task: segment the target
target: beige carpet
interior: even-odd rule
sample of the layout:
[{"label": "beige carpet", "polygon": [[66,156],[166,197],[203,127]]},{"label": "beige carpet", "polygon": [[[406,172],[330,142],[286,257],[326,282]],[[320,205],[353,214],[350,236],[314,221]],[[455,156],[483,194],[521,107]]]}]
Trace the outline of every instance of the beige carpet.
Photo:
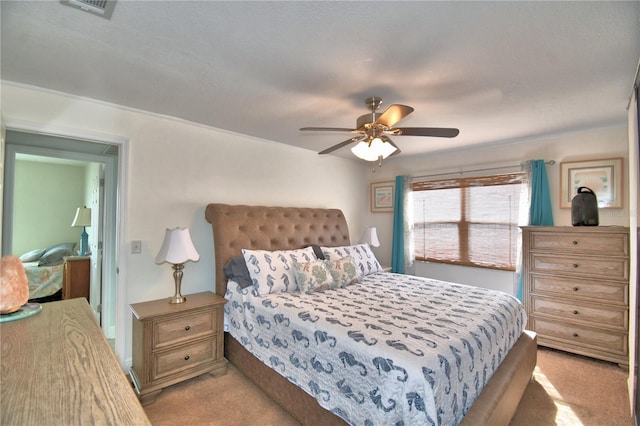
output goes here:
[{"label": "beige carpet", "polygon": [[[538,365],[534,374],[535,378],[527,388],[511,426],[579,425],[588,426],[630,426],[634,424],[630,416],[626,385],[627,371],[613,364],[548,349],[540,348],[538,352]],[[228,374],[219,378],[205,375],[165,389],[154,402],[144,408],[153,425],[159,425],[281,426],[298,425],[296,421],[252,384],[230,364]]]}]

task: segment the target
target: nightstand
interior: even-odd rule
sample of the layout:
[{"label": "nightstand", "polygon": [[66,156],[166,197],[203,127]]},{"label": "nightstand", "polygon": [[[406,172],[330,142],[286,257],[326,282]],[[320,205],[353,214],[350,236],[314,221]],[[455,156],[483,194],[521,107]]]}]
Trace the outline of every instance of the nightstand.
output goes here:
[{"label": "nightstand", "polygon": [[208,372],[217,377],[225,374],[227,366],[224,358],[223,309],[226,299],[210,292],[186,295],[186,303],[170,304],[167,298],[146,302],[131,304],[130,308],[133,314],[132,367],[130,373],[137,393],[143,406],[153,402],[163,388]]},{"label": "nightstand", "polygon": [[90,275],[91,269],[89,256],[72,256],[64,258],[64,267],[62,289],[62,299],[68,299],[84,297],[89,301],[90,293]]}]

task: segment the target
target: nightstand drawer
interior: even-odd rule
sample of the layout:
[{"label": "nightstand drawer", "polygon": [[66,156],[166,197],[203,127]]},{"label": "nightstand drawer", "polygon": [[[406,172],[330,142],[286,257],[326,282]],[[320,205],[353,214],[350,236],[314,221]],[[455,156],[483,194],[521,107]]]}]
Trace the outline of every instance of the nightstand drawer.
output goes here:
[{"label": "nightstand drawer", "polygon": [[202,364],[213,362],[217,359],[216,353],[216,338],[211,338],[165,351],[160,351],[154,354],[155,362],[152,364],[156,367],[152,375],[152,380],[156,380],[166,376],[174,374],[181,371],[196,367]]},{"label": "nightstand drawer", "polygon": [[616,255],[623,256],[628,255],[628,246],[629,248],[628,234],[624,233],[579,233],[573,232],[569,233],[557,232],[535,232],[531,232],[529,250],[546,250],[568,254],[588,254],[614,256]]},{"label": "nightstand drawer", "polygon": [[530,263],[532,272],[564,273],[578,276],[593,277],[591,278],[600,277],[607,279],[613,279],[628,280],[629,262],[627,258],[590,258],[561,256],[549,254],[544,254],[532,253]]},{"label": "nightstand drawer", "polygon": [[586,304],[576,303],[570,299],[556,299],[537,297],[531,299],[532,315],[540,314],[545,316],[562,317],[574,322],[581,322],[587,325],[592,324],[596,324],[601,327],[617,329],[622,331],[626,330],[627,324],[627,310],[623,308],[610,307],[606,306],[594,306]]},{"label": "nightstand drawer", "polygon": [[215,311],[208,309],[203,311],[170,318],[166,320],[159,320],[154,323],[153,338],[153,349],[156,350],[183,341],[195,339],[215,333],[216,325]]}]

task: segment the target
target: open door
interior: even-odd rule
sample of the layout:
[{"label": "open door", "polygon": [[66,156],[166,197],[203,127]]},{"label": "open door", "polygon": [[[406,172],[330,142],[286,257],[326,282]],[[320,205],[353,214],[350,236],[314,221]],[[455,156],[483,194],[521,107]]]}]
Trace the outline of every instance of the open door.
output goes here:
[{"label": "open door", "polygon": [[638,410],[637,374],[638,362],[638,278],[639,258],[638,227],[638,215],[640,187],[640,162],[639,117],[638,98],[640,83],[640,65],[639,63],[628,109],[629,135],[629,208],[631,212],[637,214],[630,214],[630,247],[629,302],[629,369],[628,386],[631,417],[640,418]]},{"label": "open door", "polygon": [[[4,173],[6,136],[6,129],[4,121],[0,110],[0,197],[4,192]],[[3,223],[3,208],[4,202],[0,202],[0,224]],[[2,241],[2,226],[0,226],[0,241]],[[1,243],[0,246],[0,257],[3,255],[2,250]]]}]

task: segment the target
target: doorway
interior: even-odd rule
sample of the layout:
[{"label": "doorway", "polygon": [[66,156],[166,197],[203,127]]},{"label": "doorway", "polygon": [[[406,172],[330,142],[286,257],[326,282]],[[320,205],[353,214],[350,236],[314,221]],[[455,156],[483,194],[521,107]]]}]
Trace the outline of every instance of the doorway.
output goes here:
[{"label": "doorway", "polygon": [[93,240],[91,258],[91,279],[90,304],[96,315],[107,338],[114,341],[113,349],[124,346],[115,341],[117,334],[117,305],[116,301],[117,287],[117,245],[119,228],[117,212],[118,174],[121,147],[116,143],[107,143],[93,140],[70,138],[7,128],[5,138],[5,151],[2,232],[2,253],[12,253],[16,229],[14,215],[16,209],[15,200],[20,199],[15,192],[15,184],[16,162],[22,159],[36,160],[43,163],[70,164],[77,166],[85,166],[88,171],[85,200],[96,211],[92,211],[92,223]]}]

